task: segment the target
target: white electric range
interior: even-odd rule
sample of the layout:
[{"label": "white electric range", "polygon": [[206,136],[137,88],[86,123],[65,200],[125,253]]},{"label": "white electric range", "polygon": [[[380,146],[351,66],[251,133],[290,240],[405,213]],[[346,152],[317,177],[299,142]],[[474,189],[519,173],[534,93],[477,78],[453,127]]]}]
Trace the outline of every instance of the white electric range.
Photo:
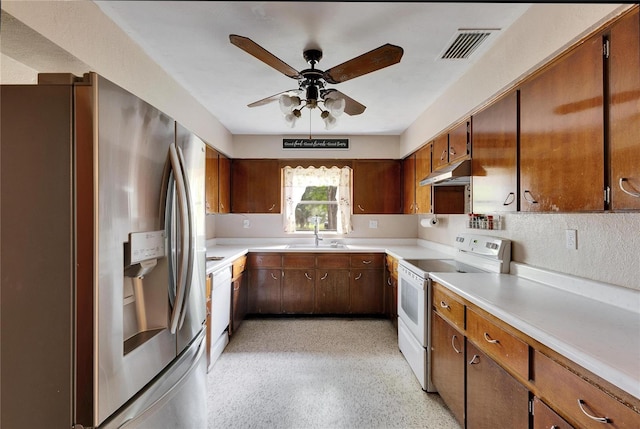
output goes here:
[{"label": "white electric range", "polygon": [[456,251],[453,259],[404,259],[399,261],[398,314],[398,337],[399,347],[425,391],[432,392],[437,391],[431,382],[430,371],[431,328],[430,315],[432,291],[429,273],[436,272],[461,272],[472,273],[485,272],[508,273],[511,254],[511,240],[475,234],[458,234],[454,244]]}]

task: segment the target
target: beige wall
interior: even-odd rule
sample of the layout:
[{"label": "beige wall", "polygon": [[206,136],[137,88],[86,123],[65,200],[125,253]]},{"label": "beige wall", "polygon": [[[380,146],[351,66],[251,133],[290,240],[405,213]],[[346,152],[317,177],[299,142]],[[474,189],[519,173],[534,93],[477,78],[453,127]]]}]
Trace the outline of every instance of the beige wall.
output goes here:
[{"label": "beige wall", "polygon": [[[248,158],[298,158],[302,154],[281,150],[281,136],[232,136],[220,123],[146,55],[90,1],[2,1],[2,9],[34,29],[34,33],[61,51],[60,55],[78,59],[74,64],[81,71],[95,71],[116,82],[167,113],[199,135],[217,149],[231,157]],[[449,89],[400,136],[349,136],[352,145],[350,151],[318,151],[301,153],[306,157],[337,158],[398,158],[403,157],[531,72],[555,54],[627,7],[613,4],[535,4],[522,16],[517,24],[497,39],[491,50],[473,66],[470,72]],[[505,230],[491,233],[514,240],[513,259],[524,263],[640,290],[640,213],[618,214],[520,214],[506,215]],[[435,228],[418,227],[419,216],[370,216],[356,215],[352,237],[421,238],[450,245],[458,232],[465,231],[465,216],[440,216],[441,223]],[[277,215],[207,215],[208,237],[283,237],[281,216]],[[27,45],[24,62],[2,56],[1,80],[16,83],[32,83],[37,72],[56,71],[42,64],[34,66],[26,56],[35,52],[32,45]],[[578,229],[578,250],[564,249],[564,229]],[[5,37],[10,27],[3,22],[3,52],[9,45]],[[241,228],[244,217],[251,219],[251,228]],[[378,229],[368,228],[369,220],[378,220]],[[51,52],[51,45],[43,50]]]}]

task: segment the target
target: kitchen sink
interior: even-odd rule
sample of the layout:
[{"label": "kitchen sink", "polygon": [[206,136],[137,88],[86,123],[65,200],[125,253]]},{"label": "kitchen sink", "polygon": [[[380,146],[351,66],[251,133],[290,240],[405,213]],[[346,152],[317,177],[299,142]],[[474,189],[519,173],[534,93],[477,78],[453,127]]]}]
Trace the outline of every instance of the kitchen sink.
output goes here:
[{"label": "kitchen sink", "polygon": [[316,249],[348,249],[347,245],[339,243],[322,243],[317,246],[313,244],[290,244],[286,246],[286,248],[295,249],[307,249],[311,250]]}]

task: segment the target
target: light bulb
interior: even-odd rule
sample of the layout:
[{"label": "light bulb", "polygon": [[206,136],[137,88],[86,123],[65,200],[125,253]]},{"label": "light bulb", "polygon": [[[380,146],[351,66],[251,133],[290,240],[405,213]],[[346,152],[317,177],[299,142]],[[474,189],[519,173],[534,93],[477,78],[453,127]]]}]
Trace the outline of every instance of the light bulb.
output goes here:
[{"label": "light bulb", "polygon": [[322,118],[325,124],[325,129],[328,130],[332,129],[336,126],[337,122],[336,118],[327,111],[323,111],[322,115],[321,113],[321,118]]},{"label": "light bulb", "polygon": [[299,116],[297,116],[293,113],[287,113],[284,118],[286,125],[291,128],[293,128]]},{"label": "light bulb", "polygon": [[300,105],[301,101],[299,97],[295,96],[291,96],[284,94],[280,96],[279,101],[280,108],[283,114],[291,113],[294,108]]},{"label": "light bulb", "polygon": [[343,113],[346,106],[346,101],[342,98],[332,98],[325,100],[325,106],[331,113],[335,117],[339,117]]}]

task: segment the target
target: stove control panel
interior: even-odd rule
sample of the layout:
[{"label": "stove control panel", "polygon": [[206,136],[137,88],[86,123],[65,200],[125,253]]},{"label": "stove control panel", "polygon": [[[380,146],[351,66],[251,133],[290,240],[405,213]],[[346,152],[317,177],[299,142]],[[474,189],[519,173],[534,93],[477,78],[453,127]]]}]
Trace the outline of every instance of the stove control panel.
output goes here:
[{"label": "stove control panel", "polygon": [[474,254],[487,256],[504,261],[510,260],[511,241],[510,240],[494,237],[472,234],[459,234],[456,238],[455,247],[460,251],[473,253]]}]

